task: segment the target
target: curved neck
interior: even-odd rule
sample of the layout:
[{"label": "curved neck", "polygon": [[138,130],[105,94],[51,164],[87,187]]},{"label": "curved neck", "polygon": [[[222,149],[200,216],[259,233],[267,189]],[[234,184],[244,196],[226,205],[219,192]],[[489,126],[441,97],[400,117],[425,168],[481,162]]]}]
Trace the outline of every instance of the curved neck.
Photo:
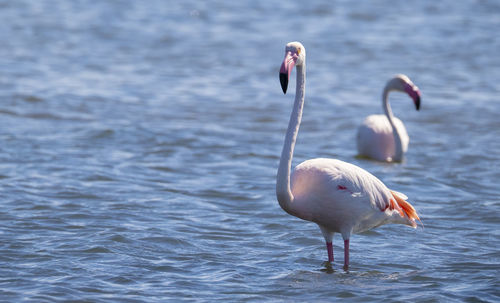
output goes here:
[{"label": "curved neck", "polygon": [[392,110],[389,104],[388,97],[389,92],[395,88],[390,85],[391,83],[391,81],[385,88],[383,94],[383,108],[386,115],[388,119],[392,129],[394,138],[395,150],[394,156],[392,157],[392,161],[399,162],[402,160],[403,152],[403,148],[400,134],[398,129],[394,123],[394,117],[392,113]]},{"label": "curved neck", "polygon": [[300,217],[298,214],[300,212],[296,209],[297,205],[293,205],[294,198],[291,189],[290,184],[291,166],[295,144],[301,120],[303,110],[305,91],[305,61],[302,65],[297,66],[296,89],[295,99],[292,113],[291,114],[279,164],[276,187],[276,192],[278,201],[283,210],[292,215]]}]

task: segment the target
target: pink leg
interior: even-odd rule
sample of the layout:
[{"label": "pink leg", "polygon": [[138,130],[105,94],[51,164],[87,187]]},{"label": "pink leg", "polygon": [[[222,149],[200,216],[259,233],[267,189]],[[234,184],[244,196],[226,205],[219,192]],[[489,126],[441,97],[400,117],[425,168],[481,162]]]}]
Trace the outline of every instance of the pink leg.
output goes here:
[{"label": "pink leg", "polygon": [[333,250],[332,242],[326,242],[327,249],[328,253],[328,260],[330,263],[334,261]]},{"label": "pink leg", "polygon": [[349,262],[349,239],[345,240],[344,241],[344,270],[346,271],[348,270]]}]

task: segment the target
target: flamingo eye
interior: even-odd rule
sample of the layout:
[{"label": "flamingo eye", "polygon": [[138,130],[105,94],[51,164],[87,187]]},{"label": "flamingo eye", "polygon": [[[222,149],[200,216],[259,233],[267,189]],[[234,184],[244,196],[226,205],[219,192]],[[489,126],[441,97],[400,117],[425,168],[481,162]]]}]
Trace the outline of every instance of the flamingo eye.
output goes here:
[{"label": "flamingo eye", "polygon": [[297,48],[297,54],[300,54],[301,50],[301,48]]}]

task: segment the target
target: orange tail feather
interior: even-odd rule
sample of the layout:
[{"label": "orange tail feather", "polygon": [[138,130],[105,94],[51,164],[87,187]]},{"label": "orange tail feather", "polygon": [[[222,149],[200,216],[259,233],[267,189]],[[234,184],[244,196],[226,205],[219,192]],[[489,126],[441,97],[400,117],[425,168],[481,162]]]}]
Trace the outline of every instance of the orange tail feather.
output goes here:
[{"label": "orange tail feather", "polygon": [[399,196],[397,192],[391,191],[392,194],[398,205],[409,219],[417,220],[421,223],[422,223],[416,211],[412,205],[401,197]]}]

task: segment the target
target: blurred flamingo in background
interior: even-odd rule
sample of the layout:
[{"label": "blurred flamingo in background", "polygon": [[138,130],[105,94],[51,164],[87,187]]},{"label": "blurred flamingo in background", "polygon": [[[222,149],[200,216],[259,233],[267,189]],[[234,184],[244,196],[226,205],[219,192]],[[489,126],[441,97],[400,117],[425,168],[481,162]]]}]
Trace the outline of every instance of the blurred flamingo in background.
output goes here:
[{"label": "blurred flamingo in background", "polygon": [[379,161],[392,162],[401,162],[404,154],[408,150],[409,138],[406,129],[401,120],[393,116],[391,108],[388,101],[388,95],[390,91],[397,91],[406,92],[413,100],[417,110],[420,108],[420,93],[418,87],[405,75],[399,74],[387,82],[383,92],[382,98],[385,115],[371,115],[365,118],[357,133],[357,147],[359,155],[374,159]]},{"label": "blurred flamingo in background", "polygon": [[286,92],[291,71],[295,65],[297,71],[295,100],[287,131],[278,169],[276,188],[277,199],[283,210],[292,215],[318,224],[326,242],[329,264],[334,261],[332,241],[334,233],[341,233],[344,240],[344,269],[348,271],[349,263],[349,240],[352,233],[359,233],[384,224],[397,223],[416,227],[416,220],[420,220],[415,210],[410,203],[406,201],[407,197],[403,194],[390,190],[376,177],[359,167],[339,160],[320,158],[305,161],[298,165],[291,174],[291,165],[294,148],[302,116],[305,92],[305,72],[306,52],[304,46],[298,42],[291,42],[286,45],[285,52],[285,57],[280,70],[280,81],[284,94]]}]

